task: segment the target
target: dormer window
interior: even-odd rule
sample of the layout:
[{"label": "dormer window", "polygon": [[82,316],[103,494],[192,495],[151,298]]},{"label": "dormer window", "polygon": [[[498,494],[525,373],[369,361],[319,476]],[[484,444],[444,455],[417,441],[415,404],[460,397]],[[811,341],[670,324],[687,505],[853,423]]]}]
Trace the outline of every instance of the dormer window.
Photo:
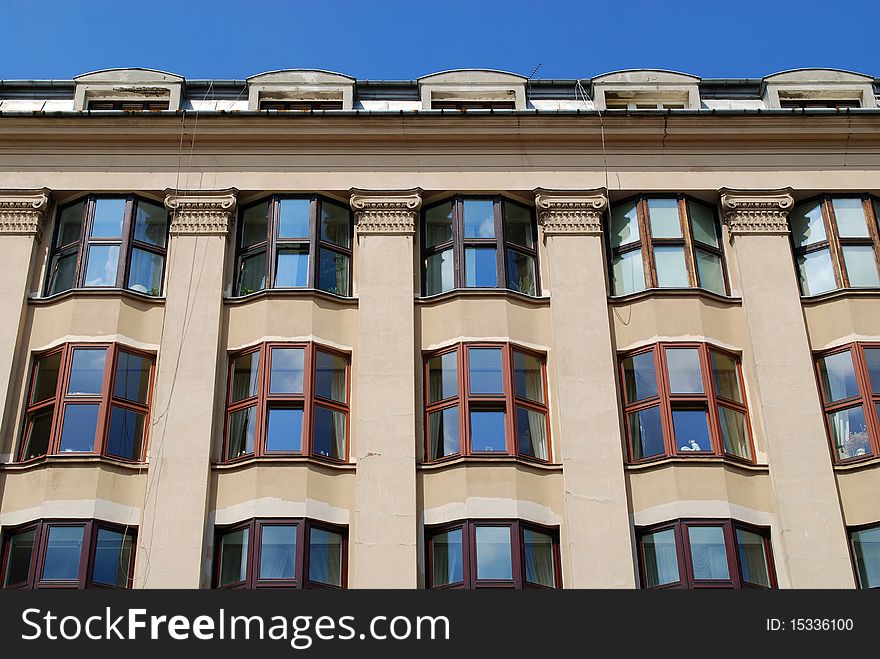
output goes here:
[{"label": "dormer window", "polygon": [[184,79],[178,75],[147,69],[110,69],[77,76],[75,80],[74,110],[103,111],[146,112],[176,111],[180,109]]},{"label": "dormer window", "polygon": [[299,100],[265,100],[260,102],[259,110],[289,112],[293,111],[308,112],[318,110],[339,110],[343,109],[342,101],[319,101],[315,100],[311,101]]},{"label": "dormer window", "polygon": [[145,111],[154,112],[168,110],[169,106],[167,101],[156,101],[152,102],[146,101],[141,102],[135,101],[93,101],[88,104],[88,110],[112,110],[130,112],[141,112]]},{"label": "dormer window", "polygon": [[423,77],[418,80],[423,110],[520,110],[526,108],[525,85],[525,77],[513,74],[488,70],[460,70],[438,73]]},{"label": "dormer window", "polygon": [[661,110],[684,109],[688,107],[688,100],[686,92],[663,95],[620,91],[609,91],[605,93],[605,109],[612,110],[620,109],[631,110]]},{"label": "dormer window", "polygon": [[599,111],[610,110],[662,110],[699,109],[701,105],[698,83],[700,79],[690,75],[665,71],[649,70],[635,70],[611,73],[594,78],[592,82],[593,99]]},{"label": "dormer window", "polygon": [[767,109],[802,109],[825,108],[831,109],[858,108],[873,108],[877,106],[873,85],[873,78],[866,75],[830,69],[801,69],[772,75],[764,78],[762,86],[762,96]]},{"label": "dormer window", "polygon": [[320,110],[353,110],[354,79],[340,74],[316,70],[286,70],[266,73],[248,78],[248,111],[306,112]]}]

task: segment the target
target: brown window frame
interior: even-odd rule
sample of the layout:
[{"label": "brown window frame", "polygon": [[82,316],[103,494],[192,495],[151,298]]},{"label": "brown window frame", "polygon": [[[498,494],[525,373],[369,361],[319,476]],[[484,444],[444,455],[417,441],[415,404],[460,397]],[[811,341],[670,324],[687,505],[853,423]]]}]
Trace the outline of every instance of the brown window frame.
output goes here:
[{"label": "brown window frame", "polygon": [[[309,457],[338,464],[348,463],[350,459],[351,408],[351,353],[336,349],[314,342],[265,342],[229,354],[227,368],[226,402],[221,462],[229,463],[263,457]],[[301,445],[300,451],[266,451],[266,437],[269,407],[297,408],[301,405],[303,411]],[[314,409],[317,405],[334,411],[344,413],[346,418],[344,460],[313,452]],[[270,394],[271,362],[272,350],[277,348],[286,349],[302,349],[304,353],[303,394]],[[318,396],[315,391],[317,351],[337,356],[346,360],[346,403]],[[231,414],[255,405],[256,422],[254,436],[254,452],[227,458]],[[259,353],[258,380],[257,394],[231,403],[234,363],[237,358],[255,352]]]},{"label": "brown window frame", "polygon": [[857,99],[823,99],[819,98],[813,99],[784,98],[779,99],[780,109],[833,109],[862,108],[861,101]]},{"label": "brown window frame", "polygon": [[[769,588],[743,579],[736,530],[741,529],[761,536],[764,542],[764,552],[770,589],[777,589],[777,583],[769,527],[762,527],[732,519],[702,518],[682,518],[635,529],[640,581],[640,588],[651,590],[678,589],[752,589],[765,590]],[[725,550],[730,578],[722,580],[695,579],[689,541],[688,528],[701,526],[724,527]],[[644,536],[669,529],[674,529],[679,578],[678,582],[649,587],[647,577],[643,541]]]},{"label": "brown window frame", "polygon": [[88,103],[87,110],[106,111],[143,112],[157,112],[169,110],[169,101],[160,101],[106,100],[93,100]]},{"label": "brown window frame", "polygon": [[275,100],[267,99],[260,101],[259,110],[264,111],[289,112],[307,112],[319,110],[323,111],[330,110],[343,110],[343,100]]},{"label": "brown window frame", "polygon": [[[30,364],[22,425],[21,438],[18,449],[18,462],[28,462],[42,459],[51,455],[77,455],[82,456],[97,455],[129,463],[141,464],[145,463],[151,418],[151,411],[155,386],[156,354],[117,343],[97,343],[71,342],[34,354]],[[78,404],[98,405],[94,450],[90,452],[60,452],[60,445],[66,406]],[[144,414],[144,426],[140,455],[135,459],[109,454],[106,449],[113,407]],[[105,363],[100,394],[67,394],[74,353],[77,349],[106,349]],[[151,363],[146,404],[115,396],[115,385],[118,368],[118,357],[123,352],[149,359]],[[61,353],[58,378],[54,397],[31,403],[39,363],[42,359]],[[31,428],[31,416],[50,408],[54,411],[48,445],[46,453],[29,457],[24,456],[29,444]]]},{"label": "brown window frame", "polygon": [[[465,457],[491,458],[513,456],[523,460],[546,464],[551,464],[553,460],[547,372],[547,354],[512,343],[494,342],[461,342],[423,354],[424,410],[424,462],[433,464]],[[472,394],[470,390],[469,349],[473,348],[490,348],[502,350],[502,362],[503,394]],[[470,411],[473,407],[487,409],[496,409],[502,407],[505,413],[505,452],[474,451],[471,447]],[[459,451],[436,459],[430,459],[430,414],[457,406],[459,410]],[[518,405],[544,414],[546,425],[546,460],[518,452],[517,411]],[[520,352],[541,360],[544,404],[516,396],[514,373],[514,352]],[[457,351],[457,366],[458,386],[456,396],[430,402],[429,359]]]},{"label": "brown window frame", "polygon": [[[482,519],[470,518],[442,524],[425,526],[425,585],[426,589],[448,590],[461,589],[537,589],[549,590],[562,588],[561,561],[559,535],[559,528],[517,519],[506,519],[492,518]],[[507,580],[487,579],[478,579],[476,575],[476,533],[474,529],[478,527],[502,527],[509,528],[511,533],[511,557],[512,579]],[[449,584],[433,585],[433,536],[458,529],[462,529],[462,581]],[[531,530],[550,536],[552,540],[555,584],[551,587],[527,581],[524,554],[524,530]]]},{"label": "brown window frame", "polygon": [[[654,251],[657,246],[682,247],[688,279],[688,289],[702,290],[709,294],[730,296],[730,285],[727,265],[723,247],[724,243],[723,233],[716,206],[686,194],[640,194],[616,201],[609,208],[606,214],[606,246],[608,250],[608,272],[610,285],[613,290],[613,261],[615,257],[640,249],[645,282],[645,290],[682,290],[679,288],[659,286]],[[652,238],[648,202],[653,199],[676,199],[682,238]],[[616,246],[611,246],[611,213],[613,209],[631,203],[636,203],[639,239]],[[704,251],[720,258],[724,287],[724,293],[713,292],[700,285],[696,251]],[[719,243],[718,247],[698,241],[693,237],[693,227],[688,208],[688,203],[698,204],[712,212],[715,232]],[[637,294],[645,291],[637,291],[618,293],[612,290],[612,296],[621,297]]]},{"label": "brown window frame", "polygon": [[[253,518],[234,524],[215,527],[212,578],[212,588],[217,589],[257,589],[272,588],[319,589],[343,590],[347,588],[348,567],[348,527],[302,517],[296,518]],[[295,578],[291,579],[263,579],[259,578],[262,541],[262,529],[266,526],[296,526]],[[322,530],[338,534],[342,537],[342,550],[340,582],[339,586],[308,579],[310,555],[309,551],[311,534],[314,529]],[[221,552],[221,540],[223,536],[244,529],[248,529],[248,554],[245,580],[220,586]]]},{"label": "brown window frame", "polygon": [[870,523],[847,527],[847,537],[855,580],[857,588],[864,589],[880,590],[880,584],[873,586],[867,585],[863,582],[860,567],[860,562],[856,553],[853,541],[853,534],[860,532],[874,530],[880,531],[880,521]]},{"label": "brown window frame", "polygon": [[[93,577],[95,554],[98,532],[103,529],[131,536],[131,546],[127,576],[127,585],[121,588],[132,589],[137,541],[137,528],[95,519],[83,519],[50,518],[40,519],[3,529],[0,547],[0,587],[7,589],[120,589],[120,587],[94,582]],[[84,531],[77,579],[66,581],[46,581],[37,575],[42,575],[44,566],[49,533],[49,527],[83,527]],[[8,556],[12,537],[32,529],[36,530],[27,581],[4,586],[8,564]]]},{"label": "brown window frame", "polygon": [[457,101],[441,100],[432,100],[431,105],[431,110],[451,110],[464,111],[477,109],[482,110],[515,110],[515,101],[511,100],[476,100],[461,100]]},{"label": "brown window frame", "polygon": [[[712,456],[747,464],[755,464],[757,456],[742,368],[741,355],[706,342],[660,342],[618,353],[618,378],[620,383],[623,414],[624,442],[624,452],[628,464],[641,464],[676,457],[696,458]],[[692,348],[698,350],[703,388],[703,394],[672,394],[667,365],[666,352],[668,348]],[[674,437],[672,409],[702,409],[705,404],[708,415],[707,422],[712,451],[682,452]],[[635,459],[630,434],[630,414],[651,408],[660,406],[660,416],[665,450],[662,454]],[[626,399],[626,391],[624,361],[628,358],[652,352],[658,394],[652,397],[631,402]],[[720,423],[719,405],[744,414],[752,460],[747,460],[734,454],[725,452]],[[742,403],[719,396],[714,381],[711,360],[711,352],[716,352],[735,360]]]}]

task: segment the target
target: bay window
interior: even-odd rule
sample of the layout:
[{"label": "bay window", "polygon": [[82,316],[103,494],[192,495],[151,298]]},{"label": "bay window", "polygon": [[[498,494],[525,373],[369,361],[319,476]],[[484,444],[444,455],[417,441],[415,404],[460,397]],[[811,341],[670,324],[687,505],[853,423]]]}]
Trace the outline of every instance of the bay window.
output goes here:
[{"label": "bay window", "polygon": [[850,542],[857,575],[858,587],[865,589],[871,589],[880,588],[880,525],[875,524],[850,530]]}]

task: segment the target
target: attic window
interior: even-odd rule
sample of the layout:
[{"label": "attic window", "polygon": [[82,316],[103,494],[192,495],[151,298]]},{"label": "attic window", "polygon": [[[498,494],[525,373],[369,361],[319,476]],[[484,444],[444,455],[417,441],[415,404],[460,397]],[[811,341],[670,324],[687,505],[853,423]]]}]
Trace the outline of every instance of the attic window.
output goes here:
[{"label": "attic window", "polygon": [[502,100],[490,101],[480,101],[476,100],[470,101],[461,100],[459,101],[433,101],[432,105],[432,109],[439,110],[458,110],[463,111],[475,109],[486,109],[490,110],[501,109],[515,109],[515,103],[513,100],[507,101]]},{"label": "attic window", "polygon": [[861,101],[854,99],[816,99],[794,98],[787,99],[780,97],[780,108],[798,108],[802,109],[825,108],[832,109],[857,108],[861,108]]},{"label": "attic window", "polygon": [[151,112],[165,111],[169,109],[169,105],[168,101],[91,101],[88,105],[88,110],[112,110],[130,112],[142,112],[146,111]]},{"label": "attic window", "polygon": [[688,98],[686,92],[664,94],[606,90],[605,95],[605,101],[606,109],[644,110],[684,109],[688,107]]},{"label": "attic window", "polygon": [[477,89],[467,90],[431,90],[430,95],[430,109],[435,110],[511,110],[516,109],[516,94],[514,90],[481,90]]},{"label": "attic window", "polygon": [[261,100],[259,110],[284,111],[284,112],[293,111],[298,111],[305,112],[319,110],[343,110],[343,100],[325,100],[321,101],[315,100]]}]

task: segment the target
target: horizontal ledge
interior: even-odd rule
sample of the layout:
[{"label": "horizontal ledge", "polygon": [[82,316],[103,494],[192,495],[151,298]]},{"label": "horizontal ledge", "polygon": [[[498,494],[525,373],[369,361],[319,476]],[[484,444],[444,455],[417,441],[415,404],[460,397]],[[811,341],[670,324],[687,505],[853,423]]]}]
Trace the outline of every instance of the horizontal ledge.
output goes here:
[{"label": "horizontal ledge", "polygon": [[293,464],[322,467],[334,470],[350,472],[356,471],[356,464],[352,463],[339,463],[321,460],[308,456],[280,456],[274,457],[262,456],[260,457],[253,457],[226,463],[220,463],[214,462],[211,466],[212,471],[232,471],[262,465]]},{"label": "horizontal ledge", "polygon": [[126,470],[137,472],[145,472],[148,468],[148,462],[138,463],[114,459],[106,456],[96,455],[84,455],[80,454],[72,455],[57,454],[49,455],[22,462],[0,464],[0,471],[13,472],[26,471],[57,466],[70,466],[103,465],[122,468]]},{"label": "horizontal ledge", "polygon": [[93,289],[85,288],[76,288],[49,296],[43,296],[32,294],[28,295],[28,304],[36,306],[46,306],[72,298],[124,298],[159,306],[164,305],[166,300],[165,296],[152,296],[126,289],[112,288]]},{"label": "horizontal ledge", "polygon": [[687,288],[654,288],[620,296],[608,296],[608,303],[612,306],[618,306],[648,298],[656,297],[661,298],[690,298],[695,297],[724,303],[730,306],[742,306],[742,298],[721,295],[701,289]]},{"label": "horizontal ledge", "polygon": [[540,463],[513,456],[499,456],[495,457],[481,456],[461,456],[456,458],[436,462],[416,464],[417,471],[438,471],[460,466],[493,466],[504,465],[521,466],[542,471],[560,472],[564,469],[562,464],[554,463]]},{"label": "horizontal ledge", "polygon": [[634,472],[651,470],[668,466],[675,466],[679,465],[713,467],[730,467],[741,470],[762,473],[769,473],[769,465],[761,464],[750,464],[716,456],[688,457],[674,456],[637,464],[625,464],[625,470]]},{"label": "horizontal ledge", "polygon": [[874,456],[845,463],[833,465],[834,471],[837,472],[844,472],[866,470],[880,466],[880,456]]},{"label": "horizontal ledge", "polygon": [[522,302],[538,307],[550,306],[550,296],[534,297],[509,289],[481,288],[466,288],[464,289],[455,289],[434,295],[415,298],[415,304],[425,306],[442,303],[450,300],[467,298],[488,299],[504,298]]},{"label": "horizontal ledge", "polygon": [[811,296],[801,296],[803,306],[817,306],[824,302],[841,298],[857,298],[880,299],[880,288],[842,288]]},{"label": "horizontal ledge", "polygon": [[334,302],[340,305],[358,307],[358,297],[343,297],[318,289],[302,288],[304,289],[266,289],[241,296],[224,296],[223,303],[229,306],[236,306],[246,304],[253,301],[263,299],[309,299],[318,298]]}]

